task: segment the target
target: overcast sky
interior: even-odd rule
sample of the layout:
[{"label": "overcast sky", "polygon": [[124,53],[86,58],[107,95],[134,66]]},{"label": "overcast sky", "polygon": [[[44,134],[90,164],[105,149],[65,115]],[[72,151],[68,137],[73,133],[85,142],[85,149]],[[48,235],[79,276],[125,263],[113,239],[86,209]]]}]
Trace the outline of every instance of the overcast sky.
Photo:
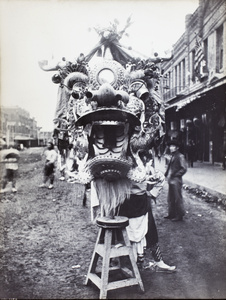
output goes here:
[{"label": "overcast sky", "polygon": [[63,56],[70,60],[74,60],[82,51],[86,55],[96,44],[100,39],[92,28],[99,24],[102,28],[116,18],[122,27],[126,22],[127,18],[131,16],[133,23],[128,29],[129,37],[124,38],[122,42],[133,49],[150,57],[156,51],[162,56],[167,56],[166,51],[171,49],[173,45],[185,31],[185,15],[194,13],[198,6],[198,0],[138,0],[134,1],[126,0],[115,1],[111,0],[95,0],[89,1],[81,0],[0,0],[0,20],[1,68],[1,105],[6,106],[18,105],[29,112],[31,117],[35,118],[44,131],[51,131],[53,127],[53,121],[56,104],[58,86],[51,81],[54,72],[43,72],[38,65],[39,60],[55,58],[60,61]]}]

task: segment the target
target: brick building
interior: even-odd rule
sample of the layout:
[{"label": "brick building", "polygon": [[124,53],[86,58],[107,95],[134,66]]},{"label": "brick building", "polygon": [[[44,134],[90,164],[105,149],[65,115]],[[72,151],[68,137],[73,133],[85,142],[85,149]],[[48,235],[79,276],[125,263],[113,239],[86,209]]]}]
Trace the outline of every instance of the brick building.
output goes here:
[{"label": "brick building", "polygon": [[12,146],[19,147],[17,146],[29,147],[33,147],[46,145],[47,138],[51,139],[52,133],[50,132],[40,132],[41,128],[37,126],[37,123],[35,119],[31,117],[29,113],[25,110],[17,106],[12,107],[1,107],[1,111],[0,134],[2,139],[6,142],[7,146]]},{"label": "brick building", "polygon": [[180,139],[182,144],[182,151],[186,154],[188,144],[191,139],[195,142],[196,159],[202,161],[213,162],[221,162],[223,151],[226,146],[226,103],[225,98],[226,76],[226,53],[225,49],[226,41],[226,1],[222,0],[200,0],[198,9],[191,15],[187,15],[185,21],[185,32],[173,46],[173,57],[168,61],[161,63],[162,72],[163,76],[162,81],[162,90],[163,96],[166,106],[166,128],[168,140],[174,136]]}]

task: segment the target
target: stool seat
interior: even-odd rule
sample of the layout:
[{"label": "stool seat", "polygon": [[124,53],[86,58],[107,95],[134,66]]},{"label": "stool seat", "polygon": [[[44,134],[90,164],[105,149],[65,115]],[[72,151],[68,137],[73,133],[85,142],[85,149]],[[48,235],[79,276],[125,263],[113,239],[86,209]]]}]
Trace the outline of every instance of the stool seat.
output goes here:
[{"label": "stool seat", "polygon": [[116,216],[113,218],[103,217],[99,217],[96,221],[96,222],[99,227],[106,228],[110,228],[108,229],[115,228],[123,228],[129,225],[129,219],[126,217],[120,216]]},{"label": "stool seat", "polygon": [[[144,292],[144,288],[136,262],[133,252],[132,247],[125,227],[129,225],[129,221],[127,217],[117,216],[113,218],[103,217],[98,218],[96,222],[100,228],[89,268],[85,284],[92,282],[100,289],[100,299],[106,299],[107,295],[107,291],[110,290],[126,287],[134,285],[139,285],[142,292]],[[119,271],[128,277],[125,279],[113,281],[109,282],[109,275],[110,271],[115,271],[115,270]],[[129,262],[131,269],[126,266],[122,266],[121,256],[125,256],[129,257]],[[97,263],[99,258],[102,258],[102,264],[101,271],[97,272]],[[117,258],[118,262],[118,266],[111,266],[111,258]]]}]

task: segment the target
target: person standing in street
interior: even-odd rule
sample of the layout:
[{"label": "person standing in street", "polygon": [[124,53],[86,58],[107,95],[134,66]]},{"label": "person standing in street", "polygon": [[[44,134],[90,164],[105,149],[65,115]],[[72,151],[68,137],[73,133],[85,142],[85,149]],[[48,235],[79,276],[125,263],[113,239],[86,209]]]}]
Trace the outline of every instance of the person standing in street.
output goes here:
[{"label": "person standing in street", "polygon": [[48,142],[47,146],[47,150],[44,152],[45,158],[44,174],[43,183],[38,187],[46,187],[46,184],[48,180],[50,180],[50,184],[48,187],[48,189],[52,189],[53,187],[54,178],[55,166],[57,159],[57,153],[54,149],[54,146],[52,142]]},{"label": "person standing in street", "polygon": [[168,203],[168,215],[163,218],[170,219],[173,221],[182,221],[185,214],[184,203],[182,193],[182,177],[187,171],[187,163],[183,154],[179,150],[179,143],[175,140],[173,140],[168,143],[170,151],[172,156],[165,173],[165,177],[168,177],[168,185],[169,185],[167,201]]},{"label": "person standing in street", "polygon": [[195,160],[196,152],[196,148],[194,140],[189,140],[187,148],[187,155],[188,163],[189,167],[192,167],[193,169],[193,164]]},{"label": "person standing in street", "polygon": [[[0,191],[0,193],[4,193],[6,187],[9,182],[12,182],[12,192],[15,193],[17,192],[16,186],[16,182],[18,171],[18,164],[20,156],[18,150],[12,148],[12,147],[9,149],[3,149],[1,153],[1,157],[3,154],[4,158],[5,159],[1,159],[1,163],[3,163],[4,164],[5,174],[3,178],[2,187],[2,188]],[[4,154],[5,152],[5,156]]]}]

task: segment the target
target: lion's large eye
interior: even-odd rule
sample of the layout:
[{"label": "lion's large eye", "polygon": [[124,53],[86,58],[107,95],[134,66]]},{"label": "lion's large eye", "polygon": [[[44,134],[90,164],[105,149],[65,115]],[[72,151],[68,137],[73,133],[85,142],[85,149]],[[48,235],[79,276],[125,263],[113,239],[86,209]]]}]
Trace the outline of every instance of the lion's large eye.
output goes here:
[{"label": "lion's large eye", "polygon": [[105,69],[100,70],[100,72],[98,74],[97,79],[100,85],[105,84],[103,83],[108,83],[112,85],[113,85],[116,79],[115,76],[114,72],[110,69],[105,68]]}]

